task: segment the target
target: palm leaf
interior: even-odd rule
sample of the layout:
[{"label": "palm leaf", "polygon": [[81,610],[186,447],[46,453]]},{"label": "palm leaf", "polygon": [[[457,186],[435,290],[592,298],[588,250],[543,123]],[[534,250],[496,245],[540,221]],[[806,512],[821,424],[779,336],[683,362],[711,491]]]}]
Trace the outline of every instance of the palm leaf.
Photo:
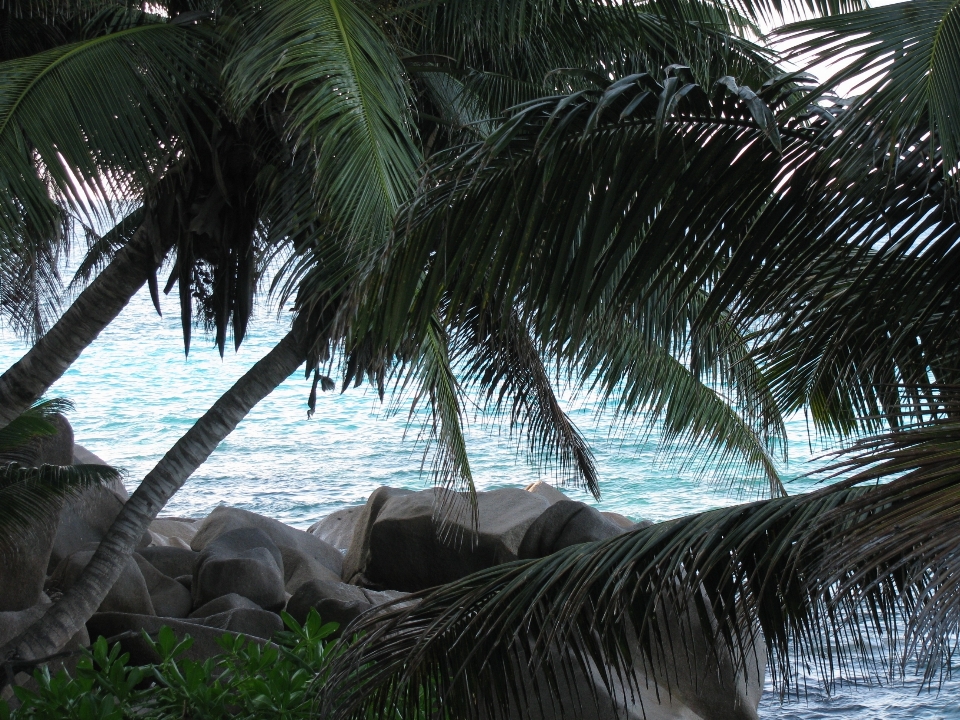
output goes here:
[{"label": "palm leaf", "polygon": [[251,6],[243,19],[240,35],[225,67],[227,97],[239,117],[269,100],[283,107],[287,121],[286,132],[296,148],[314,155],[313,187],[326,214],[358,243],[383,235],[396,209],[413,189],[419,158],[411,137],[408,95],[397,53],[361,5],[347,0],[315,0],[311,2],[279,2],[264,8]]},{"label": "palm leaf", "polygon": [[30,531],[39,523],[50,522],[60,508],[64,499],[73,496],[92,486],[117,480],[122,477],[121,471],[105,465],[86,465],[23,467],[15,463],[0,464],[0,551],[14,549],[16,539]]},{"label": "palm leaf", "polygon": [[60,398],[52,398],[37,402],[0,430],[0,455],[5,455],[22,446],[34,438],[56,434],[58,428],[52,423],[53,416],[74,410],[73,404],[68,400]]},{"label": "palm leaf", "polygon": [[509,430],[527,438],[528,456],[543,469],[550,469],[559,475],[561,484],[579,487],[600,498],[599,480],[592,452],[580,432],[561,406],[534,338],[514,313],[503,321],[478,312],[468,325],[454,329],[454,365],[461,368],[465,387],[479,392],[484,399],[479,411],[490,421],[508,416]]},{"label": "palm leaf", "polygon": [[203,36],[189,26],[176,23],[153,22],[56,48],[36,55],[0,63],[0,232],[13,238],[26,233],[28,222],[43,234],[58,222],[58,212],[51,200],[48,185],[76,212],[96,218],[114,197],[148,185],[176,143],[187,141],[191,107],[196,108],[196,88],[205,81],[205,70],[197,55]]},{"label": "palm leaf", "polygon": [[[840,674],[867,677],[890,660],[894,672],[909,655],[927,663],[928,677],[950,657],[952,645],[920,638],[947,638],[958,629],[955,584],[956,549],[949,539],[957,530],[960,486],[955,464],[932,480],[929,472],[918,472],[872,488],[855,487],[860,477],[815,493],[736,506],[663,523],[603,542],[571,547],[541,560],[507,564],[421,594],[418,605],[367,617],[351,628],[365,634],[338,659],[322,699],[334,717],[361,717],[369,709],[395,702],[405,711],[426,691],[454,717],[505,717],[513,707],[523,714],[581,672],[627,703],[650,671],[667,693],[689,669],[689,657],[668,648],[692,646],[694,636],[701,632],[718,657],[726,656],[746,677],[760,670],[749,658],[760,633],[767,645],[775,687],[797,690],[795,669],[818,674],[829,686]],[[553,706],[555,717],[578,717],[578,707]],[[680,621],[664,623],[664,611]]]},{"label": "palm leaf", "polygon": [[[467,495],[465,504],[460,493],[446,492],[439,494],[435,514],[440,521],[441,533],[455,520],[468,513],[470,527],[477,528],[479,521],[476,491],[467,453],[462,406],[462,391],[451,364],[448,335],[435,320],[428,330],[419,354],[411,364],[405,385],[415,378],[418,388],[411,404],[409,419],[414,417],[418,405],[426,398],[430,406],[429,434],[436,445],[431,454],[434,480],[446,490],[458,490]],[[429,455],[431,449],[429,443],[424,458]]]},{"label": "palm leaf", "polygon": [[850,133],[864,143],[860,150],[870,152],[877,141],[894,148],[921,127],[929,127],[933,134],[926,142],[941,149],[946,166],[954,167],[960,158],[960,62],[960,7],[952,0],[932,0],[928,2],[908,1],[788,26],[777,31],[777,37],[791,46],[794,54],[805,58],[811,65],[828,61],[844,66],[825,81],[819,93],[852,81],[868,88],[850,102],[851,112],[845,114],[840,126],[845,133],[832,144],[830,158],[837,156],[848,160],[848,176],[855,179],[861,163],[856,156],[857,143],[850,143]]},{"label": "palm leaf", "polygon": [[[733,478],[744,466],[760,473],[768,481],[771,498],[786,495],[777,470],[774,455],[778,446],[785,456],[786,442],[782,416],[767,387],[763,374],[751,361],[742,343],[727,350],[726,366],[719,365],[715,381],[709,374],[692,370],[689,355],[677,358],[666,349],[650,341],[639,328],[637,319],[603,317],[581,351],[577,370],[581,377],[625,423],[640,416],[648,424],[662,423],[665,443],[679,443],[700,455],[703,469],[716,479]],[[724,391],[735,394],[733,398],[725,396]]]},{"label": "palm leaf", "polygon": [[106,266],[123,246],[132,239],[134,234],[143,222],[145,217],[145,209],[141,207],[132,211],[105,233],[99,234],[91,228],[85,228],[87,239],[87,252],[75,270],[73,278],[70,283],[70,288],[81,288],[90,282],[91,278]]}]

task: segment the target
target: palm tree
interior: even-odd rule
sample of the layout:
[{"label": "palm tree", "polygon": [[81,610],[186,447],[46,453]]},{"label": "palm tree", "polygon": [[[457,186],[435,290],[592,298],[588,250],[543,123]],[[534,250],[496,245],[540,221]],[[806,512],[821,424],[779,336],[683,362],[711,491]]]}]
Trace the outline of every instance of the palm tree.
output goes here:
[{"label": "palm tree", "polygon": [[[292,56],[277,68],[287,85],[261,82],[264,64],[276,60],[277,45],[258,49],[244,21],[244,3],[222,3],[212,24],[206,8],[174,0],[148,13],[106,0],[92,0],[74,6],[53,2],[6,4],[3,22],[17,41],[4,49],[10,91],[0,132],[22,172],[4,185],[6,243],[19,249],[7,265],[8,311],[25,333],[40,337],[56,304],[55,240],[67,215],[79,216],[83,223],[117,195],[139,207],[96,244],[80,275],[87,280],[93,267],[107,264],[99,278],[29,354],[0,377],[0,425],[46,390],[146,281],[159,311],[156,270],[173,245],[178,258],[167,288],[179,281],[185,348],[189,349],[193,296],[198,302],[202,323],[214,327],[221,354],[232,315],[235,342],[242,342],[262,254],[276,251],[276,238],[303,231],[313,210],[298,204],[312,199],[302,184],[304,173],[319,181],[330,168],[336,176],[312,187],[334,221],[383,223],[383,208],[407,193],[418,154],[409,142],[409,131],[416,130],[428,154],[481,129],[476,122],[519,100],[538,96],[544,89],[544,76],[557,67],[631,68],[660,66],[666,55],[711,73],[719,66],[744,74],[762,74],[769,61],[762,50],[730,33],[742,18],[696,5],[663,3],[624,7],[570,0],[513,7],[509,24],[493,23],[474,4],[370,4],[359,16],[349,3],[343,12],[322,3],[288,19],[264,12],[252,25],[283,43],[309,27],[336,35],[333,19],[345,21],[344,32],[361,31],[361,15],[380,21],[392,42],[390,63],[404,63],[419,108],[411,119],[388,82],[368,97],[337,95],[340,100],[316,106],[317,93],[304,93],[299,83],[315,76],[316,55]],[[152,68],[135,80],[133,95],[123,74],[112,74],[110,94],[92,93],[109,51],[130,68]],[[63,128],[47,124],[44,103],[54,98],[74,109],[67,152],[51,155]],[[306,169],[289,152],[312,142],[320,154],[318,167]],[[332,57],[333,64],[388,60],[350,55],[350,47],[341,43]],[[347,142],[358,162],[340,168],[332,138]],[[130,120],[140,134],[116,135],[110,128]],[[364,122],[329,126],[329,121],[350,117],[353,109]],[[131,150],[139,143],[155,149],[142,158]],[[232,80],[224,95],[217,79],[219,73]],[[162,35],[168,43],[159,55],[153,35]],[[364,133],[375,133],[382,145],[373,149]],[[160,55],[179,61],[154,67]],[[155,186],[163,177],[168,187],[157,193]],[[297,106],[277,105],[282,96]]]},{"label": "palm tree", "polygon": [[[365,372],[382,381],[393,358],[423,372],[423,391],[434,407],[434,427],[442,446],[437,465],[452,482],[471,482],[462,447],[456,389],[450,369],[450,333],[473,351],[479,386],[502,399],[514,397],[513,419],[532,418],[534,448],[553,444],[573,475],[595,485],[588,451],[554,399],[542,364],[521,323],[508,324],[509,345],[502,345],[501,334],[486,335],[489,324],[459,324],[448,329],[428,321],[426,334],[394,347],[350,332],[349,315],[354,303],[349,281],[379,244],[409,181],[413,125],[418,122],[425,152],[434,152],[484,129],[469,124],[501,107],[498,103],[532,95],[562,54],[581,63],[626,63],[631,67],[660,66],[665,48],[678,55],[685,46],[693,60],[732,63],[763,75],[770,60],[755,47],[730,35],[730,18],[711,13],[678,17],[629,6],[546,4],[529,17],[523,4],[514,9],[519,26],[508,25],[509,36],[474,30],[478,5],[458,3],[390,9],[328,2],[280,4],[267,9],[225,4],[243,22],[218,21],[230,48],[222,61],[225,104],[232,118],[276,106],[283,141],[320,168],[305,184],[295,173],[267,175],[272,190],[268,232],[293,244],[289,289],[299,288],[297,308],[303,323],[248,374],[177,444],[135,492],[77,586],[16,646],[21,656],[36,656],[51,651],[96,608],[137,539],[136,529],[149,523],[166,501],[254,404],[307,358],[318,382],[320,365],[331,357],[331,345],[345,344],[347,381]],[[437,56],[436,50],[464,35],[464,27],[474,32],[467,57]],[[599,29],[616,30],[630,43],[605,45],[606,57],[584,41],[584,35],[600,41]],[[411,86],[399,81],[398,57],[406,57]],[[704,53],[692,40],[692,29],[715,45]],[[370,17],[382,19],[387,9],[394,15],[385,35]],[[535,404],[526,399],[531,387],[540,394]],[[638,27],[645,29],[639,40],[632,33]]]},{"label": "palm tree", "polygon": [[[868,672],[887,661],[892,672],[913,656],[931,681],[953,653],[960,597],[956,584],[958,512],[956,353],[957,94],[960,72],[956,2],[904,3],[797,24],[781,32],[821,59],[846,54],[853,64],[819,88],[806,88],[798,75],[776,80],[755,92],[728,79],[702,89],[676,69],[661,82],[639,75],[600,80],[593,89],[532,102],[509,113],[488,139],[440,159],[432,183],[412,207],[381,278],[385,296],[404,299],[393,310],[424,315],[443,295],[450,323],[473,312],[476,295],[529,314],[545,343],[588,349],[592,322],[619,318],[658,300],[678,308],[704,296],[687,325],[673,325],[674,312],[637,315],[631,328],[652,347],[696,348],[700,333],[722,321],[752,336],[748,348],[780,409],[806,409],[822,433],[882,432],[849,446],[831,471],[848,477],[816,493],[773,499],[686,517],[593,545],[575,546],[543,560],[506,565],[423,594],[420,605],[369,619],[355,629],[368,634],[344,655],[323,699],[333,717],[355,717],[394,701],[404,708],[434,689],[452,716],[473,716],[484,703],[492,716],[528,707],[571,671],[592,674],[612,692],[639,667],[655,667],[671,631],[658,621],[662,606],[688,608],[713,642],[749,672],[747,651],[762,634],[776,685],[788,691],[799,667],[831,683],[841,671]],[[860,74],[874,77],[876,85],[850,101],[829,95],[830,86]],[[408,280],[414,267],[423,274],[415,285]]]},{"label": "palm tree", "polygon": [[[0,70],[3,88],[0,94],[0,233],[3,261],[1,304],[17,328],[34,339],[45,332],[49,317],[43,305],[56,309],[58,249],[64,246],[70,212],[94,219],[118,197],[143,194],[169,164],[168,154],[177,150],[178,138],[187,138],[191,119],[182,98],[194,96],[205,74],[195,51],[205,40],[191,22],[142,22],[143,16],[114,3],[80,3],[78,12],[58,3],[40,4],[10,2],[2,8],[6,38]],[[0,425],[6,425],[34,402],[61,374],[154,272],[170,245],[165,241],[140,233],[90,288],[25,358],[0,378]]]}]

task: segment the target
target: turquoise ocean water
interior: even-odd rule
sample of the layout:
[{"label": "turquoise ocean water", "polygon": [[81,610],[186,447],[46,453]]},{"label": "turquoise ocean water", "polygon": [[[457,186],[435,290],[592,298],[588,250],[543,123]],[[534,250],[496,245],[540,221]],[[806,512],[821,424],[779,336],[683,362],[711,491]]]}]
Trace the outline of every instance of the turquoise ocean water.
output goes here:
[{"label": "turquoise ocean water", "polygon": [[[377,486],[387,485],[419,489],[429,485],[429,475],[420,472],[423,444],[417,441],[420,425],[407,423],[407,405],[392,413],[366,386],[319,396],[315,417],[306,419],[309,383],[297,373],[253,410],[170,502],[162,514],[201,517],[221,503],[239,506],[303,528],[338,508],[362,503]],[[56,385],[50,394],[70,398],[77,407],[71,418],[77,442],[127,472],[126,481],[131,491],[169,448],[222,393],[281,338],[285,329],[272,313],[263,309],[252,323],[249,336],[238,352],[228,351],[222,360],[210,341],[196,334],[189,359],[184,357],[175,295],[162,298],[165,317],[158,317],[143,290]],[[638,426],[627,432],[610,433],[611,414],[599,413],[594,397],[571,398],[567,392],[567,409],[595,451],[603,496],[598,503],[582,491],[568,490],[570,497],[637,519],[659,521],[758,497],[757,481],[703,471],[684,446],[661,447],[658,435]],[[917,720],[960,718],[960,681],[947,681],[938,692],[920,692],[917,681],[864,689],[845,686],[828,698],[811,685],[806,697],[782,703],[768,691],[761,705],[761,717],[800,720],[819,718],[911,718]],[[518,442],[505,431],[473,421],[468,432],[471,467],[480,489],[525,485],[537,479],[550,479],[518,453]],[[796,417],[789,422],[790,461],[782,473],[791,494],[814,488],[814,481],[800,476],[813,467],[804,420]],[[26,348],[10,330],[0,330],[0,364],[7,368]]]}]

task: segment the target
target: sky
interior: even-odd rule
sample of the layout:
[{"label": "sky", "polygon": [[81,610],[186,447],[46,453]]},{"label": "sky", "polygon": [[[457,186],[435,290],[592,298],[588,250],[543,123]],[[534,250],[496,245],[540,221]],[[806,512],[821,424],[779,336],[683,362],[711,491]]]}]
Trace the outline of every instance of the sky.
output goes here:
[{"label": "sky", "polygon": [[[824,80],[843,68],[844,63],[825,63],[811,66],[809,72],[821,80]],[[804,18],[793,15],[782,21],[761,23],[761,29],[764,33],[768,33],[778,27]],[[838,87],[838,93],[842,96],[855,95],[860,90],[856,83],[847,83]],[[893,4],[903,0],[870,0],[870,7],[878,7]]]}]

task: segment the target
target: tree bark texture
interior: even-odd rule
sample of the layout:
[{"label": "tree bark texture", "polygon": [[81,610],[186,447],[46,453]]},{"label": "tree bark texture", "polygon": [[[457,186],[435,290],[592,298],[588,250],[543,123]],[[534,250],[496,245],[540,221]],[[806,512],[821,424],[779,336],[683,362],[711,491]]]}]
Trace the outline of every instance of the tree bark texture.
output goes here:
[{"label": "tree bark texture", "polygon": [[172,496],[257,403],[269,394],[297,369],[304,359],[304,350],[292,331],[227,391],[164,456],[128,500],[74,586],[29,629],[0,650],[0,662],[35,660],[55,653],[69,641],[95,612],[117,579],[127,559],[154,518]]},{"label": "tree bark texture", "polygon": [[0,428],[5,426],[28,408],[58,379],[123,309],[134,295],[157,269],[173,243],[154,244],[144,225],[140,227],[130,241],[78,297],[49,331],[16,363],[0,376]]}]

